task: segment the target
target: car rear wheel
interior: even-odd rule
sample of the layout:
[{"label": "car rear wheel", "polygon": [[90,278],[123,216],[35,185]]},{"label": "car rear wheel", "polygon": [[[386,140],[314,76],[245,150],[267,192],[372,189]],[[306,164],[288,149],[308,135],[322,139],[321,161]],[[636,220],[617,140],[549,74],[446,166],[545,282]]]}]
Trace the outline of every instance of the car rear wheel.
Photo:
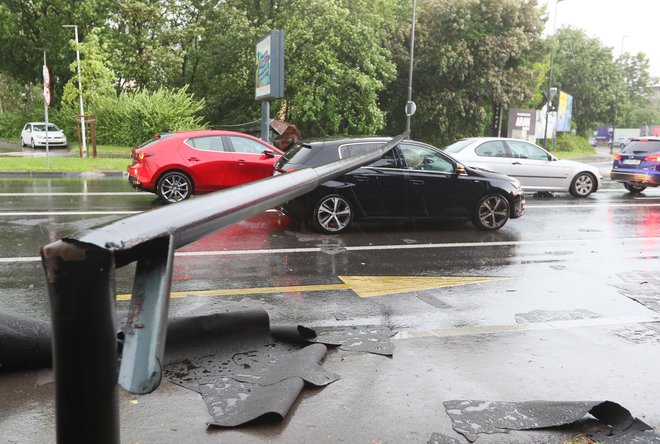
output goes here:
[{"label": "car rear wheel", "polygon": [[570,194],[574,196],[579,198],[583,198],[588,196],[595,190],[596,186],[596,182],[594,176],[590,173],[585,172],[581,172],[575,176],[569,190]]},{"label": "car rear wheel", "polygon": [[165,203],[176,203],[188,199],[192,193],[192,184],[190,179],[184,174],[180,172],[168,172],[160,178],[157,184],[157,196]]},{"label": "car rear wheel", "polygon": [[646,187],[644,186],[639,186],[628,183],[624,183],[624,187],[631,193],[636,194],[640,193],[646,189]]},{"label": "car rear wheel", "polygon": [[31,139],[31,148],[34,148],[32,149],[36,148],[35,142],[34,139]]},{"label": "car rear wheel", "polygon": [[347,229],[351,224],[353,217],[353,209],[351,203],[341,195],[335,194],[325,196],[319,200],[314,209],[312,216],[312,223],[318,230],[324,233],[334,234],[339,233]]},{"label": "car rear wheel", "polygon": [[473,217],[473,222],[476,227],[484,231],[494,231],[503,227],[509,219],[510,210],[509,209],[509,204],[506,198],[499,194],[488,194],[480,200]]}]

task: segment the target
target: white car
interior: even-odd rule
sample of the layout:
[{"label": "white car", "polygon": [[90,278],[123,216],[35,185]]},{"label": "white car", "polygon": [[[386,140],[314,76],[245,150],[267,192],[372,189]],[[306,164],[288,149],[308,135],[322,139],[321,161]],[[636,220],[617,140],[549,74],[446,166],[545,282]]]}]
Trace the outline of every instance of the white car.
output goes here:
[{"label": "white car", "polygon": [[[46,146],[46,126],[45,122],[29,122],[24,127],[21,133],[21,143],[22,147],[29,146],[33,148]],[[67,139],[62,130],[52,123],[48,123],[48,143],[49,147],[67,147]]]},{"label": "white car", "polygon": [[537,145],[518,139],[490,137],[465,138],[451,145],[447,146],[444,150],[456,159],[469,166],[481,168],[513,177],[519,180],[523,189],[530,192],[558,192],[567,191],[576,197],[585,197],[598,190],[602,182],[602,175],[596,167],[576,161],[558,159]]}]

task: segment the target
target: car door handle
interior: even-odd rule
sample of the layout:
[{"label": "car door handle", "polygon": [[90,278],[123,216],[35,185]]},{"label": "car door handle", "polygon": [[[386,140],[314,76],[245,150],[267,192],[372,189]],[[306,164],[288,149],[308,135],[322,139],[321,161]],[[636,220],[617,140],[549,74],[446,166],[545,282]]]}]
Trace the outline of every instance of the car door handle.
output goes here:
[{"label": "car door handle", "polygon": [[186,160],[193,162],[197,162],[201,160],[195,157],[190,157]]},{"label": "car door handle", "polygon": [[368,176],[364,176],[356,175],[354,177],[357,182],[367,182],[369,181],[369,177]]},{"label": "car door handle", "polygon": [[407,181],[413,185],[423,185],[425,182],[422,180],[412,179],[410,179]]},{"label": "car door handle", "polygon": [[522,163],[518,162],[513,162],[512,165],[522,165]]},{"label": "car door handle", "polygon": [[239,165],[245,165],[246,163],[247,162],[243,159],[238,159],[237,162]]}]

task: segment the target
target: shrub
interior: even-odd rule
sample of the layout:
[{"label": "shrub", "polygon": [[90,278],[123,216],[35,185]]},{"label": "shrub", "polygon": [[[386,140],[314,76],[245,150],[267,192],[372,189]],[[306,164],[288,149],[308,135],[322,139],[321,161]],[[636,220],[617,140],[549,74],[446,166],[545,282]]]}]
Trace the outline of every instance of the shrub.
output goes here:
[{"label": "shrub", "polygon": [[[557,137],[555,143],[555,150],[558,151],[574,152],[587,151],[593,151],[590,145],[587,137],[579,136],[568,133],[560,133]],[[548,140],[548,145],[550,145],[550,140]]]},{"label": "shrub", "polygon": [[[177,90],[161,88],[153,92],[144,90],[136,92],[125,92],[118,97],[108,97],[99,99],[96,103],[89,105],[86,114],[93,114],[95,118],[97,144],[133,146],[152,138],[154,134],[167,131],[179,131],[206,128],[200,115],[205,104],[203,99],[197,100],[184,88]],[[50,110],[50,120],[63,129],[70,141],[77,141],[76,117],[79,113],[77,106],[64,106],[58,110]],[[23,125],[28,121],[22,114],[14,120],[7,118],[8,134],[17,138]],[[2,120],[3,112],[0,116],[0,136],[2,136],[3,124]],[[43,121],[43,114],[31,119]]]}]

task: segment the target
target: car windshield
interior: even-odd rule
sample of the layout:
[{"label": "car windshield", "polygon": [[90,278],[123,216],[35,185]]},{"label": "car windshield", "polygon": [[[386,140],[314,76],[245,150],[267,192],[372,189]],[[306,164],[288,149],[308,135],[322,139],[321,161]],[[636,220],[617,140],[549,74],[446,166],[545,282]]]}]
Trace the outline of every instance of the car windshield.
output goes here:
[{"label": "car windshield", "polygon": [[472,140],[468,139],[464,139],[456,142],[444,148],[445,153],[446,152],[453,153],[457,153],[464,149],[467,146],[472,143]]},{"label": "car windshield", "polygon": [[620,152],[630,154],[648,154],[658,152],[660,152],[660,140],[654,140],[650,141],[632,141]]},{"label": "car windshield", "polygon": [[287,161],[291,163],[299,164],[303,164],[313,155],[313,151],[311,146],[307,144],[301,143],[295,143],[291,148],[284,153],[283,158]]},{"label": "car windshield", "polygon": [[[36,131],[45,131],[45,124],[37,124],[33,125],[33,130]],[[57,126],[53,124],[49,124],[48,126],[48,130],[49,132],[53,132],[60,131],[60,130]]]}]

